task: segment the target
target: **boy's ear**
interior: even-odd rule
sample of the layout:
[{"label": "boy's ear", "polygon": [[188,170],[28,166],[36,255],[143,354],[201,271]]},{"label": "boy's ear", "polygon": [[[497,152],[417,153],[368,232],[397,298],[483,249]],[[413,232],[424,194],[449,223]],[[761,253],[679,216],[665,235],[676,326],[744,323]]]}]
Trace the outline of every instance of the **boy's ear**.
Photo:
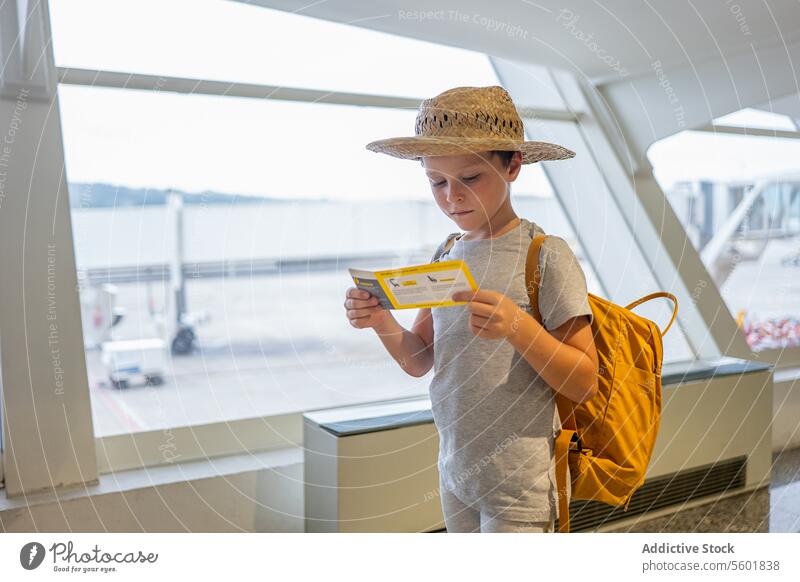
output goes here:
[{"label": "boy's ear", "polygon": [[508,170],[508,178],[511,182],[515,181],[519,174],[521,170],[522,166],[522,152],[517,151],[514,154],[509,163]]}]

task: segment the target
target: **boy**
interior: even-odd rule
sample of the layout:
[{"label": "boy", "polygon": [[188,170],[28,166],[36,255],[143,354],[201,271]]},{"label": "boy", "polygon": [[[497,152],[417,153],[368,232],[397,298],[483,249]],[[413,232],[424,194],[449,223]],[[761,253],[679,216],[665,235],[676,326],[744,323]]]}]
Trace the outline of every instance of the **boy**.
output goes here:
[{"label": "boy", "polygon": [[[497,87],[456,87],[422,103],[417,117],[415,136],[371,142],[366,148],[406,159],[419,159],[430,181],[436,203],[463,231],[445,257],[465,260],[479,287],[478,291],[455,293],[452,298],[465,304],[420,310],[410,331],[404,329],[368,292],[350,287],[344,304],[352,326],[373,328],[388,351],[409,375],[420,377],[435,367],[430,389],[433,415],[440,439],[439,468],[442,511],[448,532],[553,532],[557,510],[554,445],[560,426],[553,389],[580,403],[596,394],[598,361],[591,330],[592,315],[583,271],[565,240],[552,235],[543,244],[540,259],[542,276],[538,302],[545,328],[532,317],[525,284],[525,260],[532,235],[543,233],[539,226],[513,212],[509,191],[523,164],[573,157],[575,153],[553,143],[524,141],[522,123],[507,91]],[[438,260],[445,243],[441,244],[432,260]]]}]

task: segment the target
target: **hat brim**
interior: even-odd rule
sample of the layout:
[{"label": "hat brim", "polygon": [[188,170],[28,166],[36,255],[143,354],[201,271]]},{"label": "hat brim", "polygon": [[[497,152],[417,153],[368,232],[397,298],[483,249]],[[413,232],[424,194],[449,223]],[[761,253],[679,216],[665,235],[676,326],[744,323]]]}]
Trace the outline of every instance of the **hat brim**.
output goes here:
[{"label": "hat brim", "polygon": [[456,138],[421,136],[414,137],[401,137],[385,139],[372,142],[365,146],[369,150],[378,153],[383,153],[397,158],[418,160],[424,156],[459,155],[495,150],[506,151],[521,151],[523,155],[522,164],[528,164],[540,161],[568,159],[576,156],[575,152],[557,144],[539,141],[528,141],[522,142],[504,139],[470,138]]}]

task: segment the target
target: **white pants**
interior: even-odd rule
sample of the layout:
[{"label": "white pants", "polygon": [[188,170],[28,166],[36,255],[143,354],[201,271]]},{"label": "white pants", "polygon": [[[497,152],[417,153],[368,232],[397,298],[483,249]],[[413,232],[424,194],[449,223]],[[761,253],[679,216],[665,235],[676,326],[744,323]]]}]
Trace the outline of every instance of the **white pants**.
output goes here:
[{"label": "white pants", "polygon": [[533,522],[529,521],[518,521],[503,519],[501,514],[465,504],[455,495],[444,487],[440,487],[441,504],[445,522],[445,526],[448,533],[496,533],[511,532],[554,533],[554,520]]}]

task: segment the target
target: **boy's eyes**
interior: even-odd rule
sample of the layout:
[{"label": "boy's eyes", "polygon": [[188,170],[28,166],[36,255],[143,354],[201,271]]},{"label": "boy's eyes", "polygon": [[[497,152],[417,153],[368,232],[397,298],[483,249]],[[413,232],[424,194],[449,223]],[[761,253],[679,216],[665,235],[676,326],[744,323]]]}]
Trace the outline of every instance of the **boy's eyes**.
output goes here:
[{"label": "boy's eyes", "polygon": [[[480,174],[472,176],[463,178],[462,182],[463,181],[466,182],[472,182],[476,180],[480,175]],[[440,182],[432,183],[433,186],[438,187],[443,185],[447,182],[446,181],[442,181]]]}]

